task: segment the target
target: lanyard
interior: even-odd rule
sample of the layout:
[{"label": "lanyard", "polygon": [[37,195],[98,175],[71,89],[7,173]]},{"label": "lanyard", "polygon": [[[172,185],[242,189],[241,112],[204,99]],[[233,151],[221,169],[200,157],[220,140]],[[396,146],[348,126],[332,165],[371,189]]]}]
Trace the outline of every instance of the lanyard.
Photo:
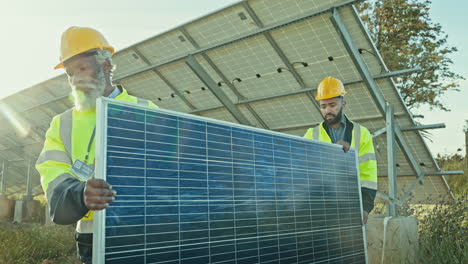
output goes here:
[{"label": "lanyard", "polygon": [[91,136],[90,140],[88,144],[87,151],[84,161],[85,165],[86,164],[89,157],[90,150],[95,136],[96,128],[96,126],[93,130],[93,132]]}]

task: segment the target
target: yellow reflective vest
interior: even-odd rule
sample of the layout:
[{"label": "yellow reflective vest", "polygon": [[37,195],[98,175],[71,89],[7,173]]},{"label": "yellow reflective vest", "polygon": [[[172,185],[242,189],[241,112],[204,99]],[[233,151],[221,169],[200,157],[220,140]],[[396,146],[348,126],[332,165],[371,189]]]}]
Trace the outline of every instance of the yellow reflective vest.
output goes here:
[{"label": "yellow reflective vest", "polygon": [[[377,189],[377,166],[372,137],[368,129],[356,123],[349,121],[346,117],[347,124],[347,128],[345,132],[345,140],[346,138],[346,133],[351,139],[350,147],[355,149],[358,154],[359,169],[361,190],[363,202],[363,207],[365,211],[370,212],[374,205],[374,201]],[[316,127],[308,129],[304,136],[306,138],[319,140],[324,142],[333,143],[325,127],[323,122]]]},{"label": "yellow reflective vest", "polygon": [[[58,224],[72,224],[78,221],[77,232],[92,233],[92,220],[92,211],[88,210],[84,204],[83,197],[83,192],[85,181],[70,171],[72,166],[76,160],[84,161],[93,132],[95,128],[96,116],[96,111],[77,111],[74,107],[61,114],[54,117],[46,134],[46,137],[42,151],[36,163],[36,168],[40,174],[41,178],[41,184],[49,204],[52,221]],[[157,107],[154,103],[130,95],[121,86],[117,86],[121,92],[115,99],[130,102]],[[93,140],[86,164],[90,167],[94,168],[95,149]]]}]

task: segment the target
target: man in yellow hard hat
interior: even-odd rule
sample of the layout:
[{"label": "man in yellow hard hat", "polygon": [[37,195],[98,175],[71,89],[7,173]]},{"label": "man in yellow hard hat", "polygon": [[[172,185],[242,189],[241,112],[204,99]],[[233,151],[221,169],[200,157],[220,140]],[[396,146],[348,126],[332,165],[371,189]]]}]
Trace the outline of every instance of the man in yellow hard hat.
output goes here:
[{"label": "man in yellow hard hat", "polygon": [[41,176],[41,183],[50,208],[49,213],[54,223],[66,225],[77,223],[75,237],[79,259],[84,263],[92,263],[92,241],[93,211],[107,208],[117,195],[110,185],[103,180],[93,178],[95,150],[94,146],[96,114],[95,109],[96,99],[102,96],[147,105],[156,106],[152,102],[129,95],[123,87],[112,84],[112,77],[115,66],[112,61],[114,50],[108,43],[102,34],[94,29],[83,27],[70,27],[63,34],[61,40],[61,51],[60,62],[54,69],[64,68],[67,74],[75,107],[61,114],[54,117],[47,132],[43,149],[36,163],[36,167]]},{"label": "man in yellow hard hat", "polygon": [[347,107],[344,98],[345,91],[343,83],[339,80],[332,77],[326,77],[320,83],[317,90],[317,94],[315,99],[319,101],[320,109],[324,121],[317,126],[313,128],[308,129],[304,136],[305,138],[314,139],[326,142],[338,144],[343,146],[344,151],[348,151],[350,147],[355,149],[358,154],[360,179],[363,211],[363,223],[366,224],[368,215],[374,206],[374,202],[377,190],[377,166],[372,137],[367,128],[351,121],[343,114],[343,110]]}]

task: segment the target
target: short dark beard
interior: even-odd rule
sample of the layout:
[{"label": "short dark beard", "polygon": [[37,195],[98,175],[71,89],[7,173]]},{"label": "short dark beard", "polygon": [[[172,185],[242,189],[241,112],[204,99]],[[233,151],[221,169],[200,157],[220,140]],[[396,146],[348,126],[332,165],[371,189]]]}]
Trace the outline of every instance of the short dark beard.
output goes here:
[{"label": "short dark beard", "polygon": [[325,123],[329,126],[334,125],[340,122],[341,122],[342,116],[343,116],[342,109],[342,107],[339,112],[333,119],[329,120],[326,119],[326,117],[327,116],[323,117]]}]

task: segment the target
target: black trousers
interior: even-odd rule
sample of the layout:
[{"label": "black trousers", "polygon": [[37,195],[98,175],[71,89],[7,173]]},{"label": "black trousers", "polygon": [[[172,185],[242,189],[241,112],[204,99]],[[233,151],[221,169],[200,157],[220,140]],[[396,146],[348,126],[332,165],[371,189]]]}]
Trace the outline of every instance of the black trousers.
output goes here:
[{"label": "black trousers", "polygon": [[92,264],[92,252],[93,248],[92,244],[93,240],[93,234],[85,233],[81,233],[75,232],[75,239],[77,247],[77,254],[78,258],[82,263],[87,264]]}]

